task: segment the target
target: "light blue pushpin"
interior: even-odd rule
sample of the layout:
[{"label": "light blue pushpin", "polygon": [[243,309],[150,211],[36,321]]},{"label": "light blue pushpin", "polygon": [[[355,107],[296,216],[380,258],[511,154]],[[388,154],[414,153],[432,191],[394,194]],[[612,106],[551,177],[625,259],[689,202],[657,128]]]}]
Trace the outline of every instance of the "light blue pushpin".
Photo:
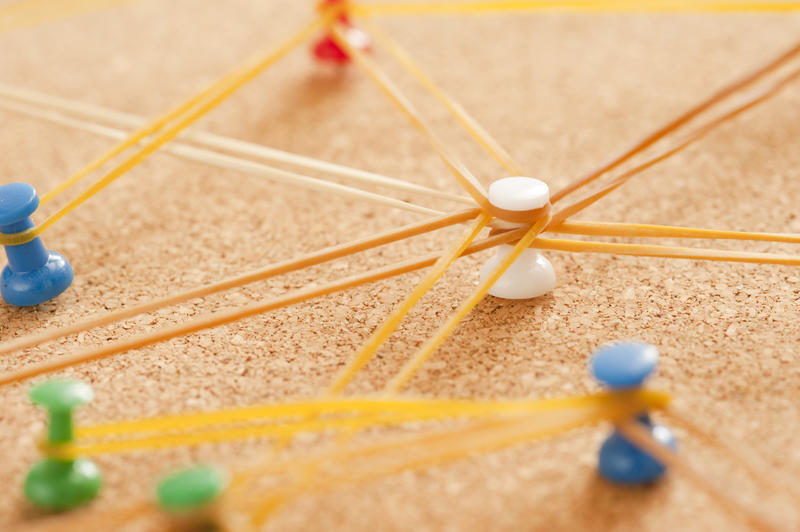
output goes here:
[{"label": "light blue pushpin", "polygon": [[[652,345],[635,342],[626,342],[612,345],[599,349],[593,354],[590,364],[593,375],[604,385],[613,390],[622,390],[640,387],[649,376],[655,371],[659,355],[658,350]],[[665,467],[651,456],[626,439],[619,431],[615,430],[602,446],[599,455],[598,467],[601,474],[614,483],[630,485],[651,483],[661,477],[665,472]],[[637,421],[646,427],[655,441],[673,450],[678,446],[671,431],[663,426],[653,424],[648,414],[644,412],[637,417]]]},{"label": "light blue pushpin", "polygon": [[[67,260],[59,253],[45,249],[43,242],[38,237],[27,243],[5,247],[8,265],[2,270],[0,292],[7,303],[16,306],[31,306],[40,304],[55,298],[69,287],[74,277],[72,268]],[[38,195],[32,186],[22,183],[11,183],[0,187],[0,233],[9,234],[19,233],[35,226],[30,217],[39,205]]]}]

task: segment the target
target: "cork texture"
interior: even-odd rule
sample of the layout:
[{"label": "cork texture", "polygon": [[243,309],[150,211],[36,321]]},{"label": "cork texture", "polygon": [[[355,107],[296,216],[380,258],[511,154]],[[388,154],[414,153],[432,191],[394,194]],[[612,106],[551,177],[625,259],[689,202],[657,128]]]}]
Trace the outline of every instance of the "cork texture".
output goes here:
[{"label": "cork texture", "polygon": [[[430,397],[538,398],[580,394],[599,389],[587,373],[587,357],[596,346],[624,337],[656,343],[663,356],[653,387],[670,391],[694,422],[759,463],[776,493],[757,488],[737,464],[678,428],[682,454],[699,471],[788,529],[798,526],[797,510],[776,495],[782,482],[800,490],[800,362],[800,272],[797,268],[550,252],[559,280],[554,293],[532,301],[483,300],[413,381],[406,393]],[[382,25],[535,176],[559,188],[725,84],[785,50],[797,38],[800,16],[785,14],[641,14],[593,15],[545,14],[381,19]],[[67,255],[77,273],[73,286],[57,300],[28,310],[0,306],[0,339],[5,340],[80,320],[422,219],[419,215],[337,198],[157,154],[42,235],[46,246]],[[596,475],[596,453],[609,428],[602,425],[444,466],[299,498],[280,509],[268,530],[742,530],[744,525],[677,472],[649,489],[628,489],[608,485]],[[143,2],[0,34],[0,81],[144,116],[157,116],[256,51],[286,38],[312,15],[312,1],[172,0]],[[83,424],[316,396],[422,275],[417,272],[60,372],[57,376],[91,382],[97,398],[76,417]],[[800,86],[796,83],[679,155],[653,168],[578,217],[583,220],[644,222],[724,229],[800,233]],[[334,71],[316,65],[304,46],[242,89],[195,127],[457,193],[458,185],[423,138],[356,67]],[[453,228],[140,317],[0,358],[2,372],[192,318],[444,249],[463,229]],[[111,146],[111,140],[0,111],[0,181],[28,181],[45,192]],[[265,455],[267,441],[97,457],[106,479],[102,495],[85,513],[112,510],[150,495],[160,474],[199,461],[241,468]],[[360,395],[378,390],[471,290],[490,251],[458,260],[347,391]],[[29,404],[27,383],[0,388],[0,528],[42,520],[22,499],[21,484],[45,425],[44,414]],[[485,185],[504,174],[439,105],[378,50],[376,58]],[[796,247],[774,244],[664,241],[673,244],[797,253]],[[461,208],[439,200],[403,193],[397,197],[442,210]],[[63,199],[45,206],[35,219],[42,221]],[[159,525],[142,521],[128,530],[155,529]],[[98,529],[122,529],[100,519]]]}]

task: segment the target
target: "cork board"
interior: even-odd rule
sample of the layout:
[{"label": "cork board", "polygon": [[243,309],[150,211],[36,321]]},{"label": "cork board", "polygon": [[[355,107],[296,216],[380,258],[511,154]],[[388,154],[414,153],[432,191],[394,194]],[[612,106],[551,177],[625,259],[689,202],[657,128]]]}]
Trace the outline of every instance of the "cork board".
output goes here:
[{"label": "cork board", "polygon": [[[769,480],[799,486],[800,368],[800,273],[796,268],[552,253],[560,284],[551,295],[532,301],[484,300],[411,384],[408,394],[441,397],[554,397],[598,390],[585,368],[589,353],[600,344],[624,337],[656,343],[663,356],[654,387],[670,391],[695,422],[744,453],[766,463]],[[550,14],[388,19],[382,25],[526,167],[556,188],[615,153],[719,87],[788,47],[797,36],[797,15],[585,15]],[[326,196],[157,154],[43,235],[46,245],[68,256],[77,273],[73,287],[55,301],[28,310],[0,306],[0,339],[9,339],[250,270],[272,262],[418,220],[421,216]],[[304,497],[286,506],[269,525],[270,530],[743,530],[744,526],[677,473],[649,489],[623,489],[601,481],[595,471],[596,451],[609,428],[587,429],[438,468]],[[354,350],[409,291],[422,274],[411,274],[60,372],[59,376],[84,380],[94,387],[97,399],[79,413],[79,424],[310,397],[321,391]],[[285,37],[311,14],[310,2],[173,0],[142,2],[0,35],[0,81],[144,116],[155,116],[211,81],[252,52]],[[656,223],[738,230],[800,232],[800,88],[795,84],[683,153],[649,171],[584,213],[580,219]],[[198,124],[197,128],[457,192],[459,188],[424,140],[357,69],[323,70],[301,49],[249,84]],[[442,249],[460,230],[450,229],[64,339],[0,360],[2,371],[241,304]],[[2,182],[25,180],[44,192],[111,146],[111,141],[2,111],[0,135]],[[265,442],[251,442],[97,458],[106,479],[102,497],[84,512],[113,508],[149,495],[159,474],[200,460],[241,467],[263,455]],[[348,391],[361,394],[377,390],[469,292],[489,251],[460,260],[415,310]],[[19,485],[37,455],[36,442],[44,427],[44,416],[28,403],[28,384],[1,388],[0,437],[0,524],[36,523],[42,517],[25,505]],[[719,479],[745,503],[771,510],[779,523],[797,526],[797,512],[755,490],[740,469],[678,429],[683,454],[703,473]],[[380,54],[379,59],[484,184],[504,174],[433,101]],[[742,249],[797,253],[789,246],[744,243]],[[441,201],[408,196],[409,200],[442,209]],[[730,243],[701,242],[693,244],[732,248]]]}]

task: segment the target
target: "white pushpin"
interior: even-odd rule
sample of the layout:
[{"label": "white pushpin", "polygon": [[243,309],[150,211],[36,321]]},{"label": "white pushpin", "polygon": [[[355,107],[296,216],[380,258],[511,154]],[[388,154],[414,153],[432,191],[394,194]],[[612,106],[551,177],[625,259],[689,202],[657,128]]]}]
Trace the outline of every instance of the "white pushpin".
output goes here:
[{"label": "white pushpin", "polygon": [[[556,279],[554,270],[550,261],[536,250],[530,248],[523,251],[519,258],[509,267],[490,289],[488,293],[493,296],[508,299],[528,299],[543,295],[555,289]],[[538,209],[547,205],[550,198],[549,187],[541,180],[525,177],[508,177],[497,180],[489,186],[489,202],[497,208],[514,211],[525,211]],[[513,248],[510,244],[503,244],[498,247],[498,253],[484,265],[480,277],[482,281],[488,278]]]}]

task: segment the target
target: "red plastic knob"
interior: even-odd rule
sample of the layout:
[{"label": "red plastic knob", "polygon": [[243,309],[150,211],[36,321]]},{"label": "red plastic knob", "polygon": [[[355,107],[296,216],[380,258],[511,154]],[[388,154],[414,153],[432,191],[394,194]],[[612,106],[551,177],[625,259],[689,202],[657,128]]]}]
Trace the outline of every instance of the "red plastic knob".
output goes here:
[{"label": "red plastic knob", "polygon": [[[351,59],[346,51],[341,48],[330,34],[326,34],[319,39],[314,45],[312,51],[315,58],[321,62],[337,64],[347,64]],[[368,34],[358,28],[352,27],[347,27],[343,33],[345,38],[352,47],[363,52],[370,52],[372,48],[372,41]]]}]

